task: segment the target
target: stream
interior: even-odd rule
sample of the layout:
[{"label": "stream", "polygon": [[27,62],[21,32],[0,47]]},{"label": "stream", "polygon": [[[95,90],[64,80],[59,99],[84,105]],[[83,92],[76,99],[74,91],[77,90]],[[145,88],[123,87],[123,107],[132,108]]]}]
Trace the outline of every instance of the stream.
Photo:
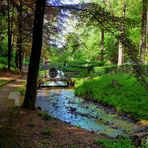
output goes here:
[{"label": "stream", "polygon": [[67,123],[87,130],[92,131],[99,134],[105,134],[111,137],[117,137],[118,135],[123,136],[127,135],[131,135],[136,132],[142,130],[133,120],[128,118],[125,116],[119,116],[116,112],[109,108],[105,107],[100,104],[85,100],[81,98],[74,95],[74,90],[72,89],[61,88],[61,89],[44,88],[40,90],[39,89],[36,102],[36,106],[41,108],[41,110],[47,112],[52,116]]}]

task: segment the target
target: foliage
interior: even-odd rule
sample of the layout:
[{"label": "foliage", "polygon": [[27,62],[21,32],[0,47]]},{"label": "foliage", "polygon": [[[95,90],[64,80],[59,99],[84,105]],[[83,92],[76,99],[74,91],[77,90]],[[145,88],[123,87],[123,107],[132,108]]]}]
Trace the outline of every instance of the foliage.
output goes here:
[{"label": "foliage", "polygon": [[98,66],[94,67],[93,72],[92,70],[91,76],[96,76],[103,75],[104,74],[113,72],[117,70],[117,65],[107,65],[102,67]]},{"label": "foliage", "polygon": [[118,43],[117,39],[114,39],[116,38],[112,35],[108,33],[106,33],[105,36],[105,50],[106,48],[105,53],[105,61],[106,59],[107,63],[116,64],[118,60],[117,57],[118,59]]},{"label": "foliage", "polygon": [[147,102],[148,94],[147,90],[142,86],[140,84],[137,80],[132,74],[124,73],[115,73],[111,74],[107,74],[90,79],[86,80],[81,80],[76,86],[75,94],[79,96],[81,96],[85,98],[89,98],[96,101],[101,102],[105,104],[113,106],[119,111],[132,114],[134,116],[140,118],[148,118],[147,111],[148,106]]},{"label": "foliage", "polygon": [[[82,22],[87,24],[88,25],[100,26],[100,28],[102,28],[113,35],[115,38],[121,42],[127,54],[131,60],[136,66],[133,66],[133,70],[136,74],[138,79],[141,80],[141,81],[145,87],[148,87],[148,83],[146,82],[144,78],[144,74],[142,70],[140,65],[140,61],[137,55],[138,55],[138,50],[137,46],[133,43],[133,41],[130,37],[128,33],[127,25],[129,27],[136,26],[136,25],[135,21],[126,18],[118,17],[113,14],[110,13],[103,8],[99,5],[95,3],[87,3],[82,7],[80,15],[79,15]],[[125,30],[124,33],[120,34],[121,28],[121,24],[122,24],[124,23]]]},{"label": "foliage", "polygon": [[7,65],[7,58],[3,57],[0,57],[0,63],[4,64],[2,65]]},{"label": "foliage", "polygon": [[101,143],[104,147],[105,148],[134,148],[134,146],[131,141],[127,138],[124,138],[120,139],[122,138],[113,140],[105,139],[100,139],[96,140],[96,142],[95,143],[100,145]]},{"label": "foliage", "polygon": [[[8,62],[6,57],[0,57],[0,70],[6,70],[7,68],[7,64]],[[16,69],[14,60],[12,59],[11,71],[16,72],[17,72]]]},{"label": "foliage", "polygon": [[6,68],[6,65],[0,63],[0,70],[2,70]]},{"label": "foliage", "polygon": [[88,71],[86,67],[72,66],[64,66],[62,69],[62,70],[65,74],[66,76],[75,77],[84,77],[88,75]]},{"label": "foliage", "polygon": [[[125,64],[124,64],[118,67],[117,65],[111,65],[111,64],[103,66],[96,66],[94,67],[92,73],[91,71],[91,76],[93,77],[98,76],[109,73],[122,72],[128,72],[128,73],[133,71],[133,64],[129,63]],[[148,73],[148,65],[144,64],[146,65],[141,65],[142,69],[145,73]]]}]

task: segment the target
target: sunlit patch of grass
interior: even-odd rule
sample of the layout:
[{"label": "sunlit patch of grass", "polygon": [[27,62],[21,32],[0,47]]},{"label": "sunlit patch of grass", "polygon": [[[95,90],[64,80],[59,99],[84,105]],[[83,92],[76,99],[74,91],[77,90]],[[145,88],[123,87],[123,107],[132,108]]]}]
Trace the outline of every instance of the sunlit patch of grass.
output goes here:
[{"label": "sunlit patch of grass", "polygon": [[146,126],[148,127],[148,120],[140,120],[138,123],[139,125]]},{"label": "sunlit patch of grass", "polygon": [[119,111],[125,112],[135,116],[135,117],[143,119],[148,119],[148,115],[147,111],[148,105],[148,91],[141,85],[140,84],[135,77],[130,74],[122,73],[115,73],[111,75],[109,74],[108,74],[91,79],[85,80],[81,80],[76,86],[75,94],[82,97],[91,99],[109,105],[114,106]]},{"label": "sunlit patch of grass", "polygon": [[134,146],[132,142],[127,138],[123,138],[124,139],[107,140],[109,139],[99,139],[95,141],[95,144],[101,145],[100,144],[104,146],[104,148],[134,148]]},{"label": "sunlit patch of grass", "polygon": [[1,86],[7,83],[8,81],[9,80],[0,79],[0,86]]},{"label": "sunlit patch of grass", "polygon": [[22,86],[22,87],[16,89],[16,91],[19,91],[22,96],[25,96],[26,86]]}]

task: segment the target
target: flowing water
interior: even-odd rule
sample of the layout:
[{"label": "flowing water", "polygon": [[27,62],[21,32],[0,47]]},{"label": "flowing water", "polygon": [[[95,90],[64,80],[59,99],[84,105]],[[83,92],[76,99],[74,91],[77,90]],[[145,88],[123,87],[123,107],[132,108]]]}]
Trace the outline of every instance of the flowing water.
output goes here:
[{"label": "flowing water", "polygon": [[104,107],[100,104],[91,102],[75,96],[74,94],[74,90],[72,89],[47,89],[43,88],[45,89],[39,90],[36,102],[36,106],[41,108],[41,110],[47,112],[52,116],[65,122],[79,127],[82,128],[99,133],[105,134],[112,137],[115,137],[119,135],[130,135],[142,129],[133,121],[125,116],[119,116],[116,112],[109,108]]}]

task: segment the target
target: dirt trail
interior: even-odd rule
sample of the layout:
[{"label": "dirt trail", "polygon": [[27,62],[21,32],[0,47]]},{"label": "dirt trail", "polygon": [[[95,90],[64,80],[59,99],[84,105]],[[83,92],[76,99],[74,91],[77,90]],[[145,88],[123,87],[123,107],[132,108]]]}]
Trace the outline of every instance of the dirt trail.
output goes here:
[{"label": "dirt trail", "polygon": [[43,119],[38,115],[38,111],[30,111],[22,109],[18,107],[14,107],[16,102],[14,98],[18,97],[17,89],[24,85],[24,77],[18,78],[12,76],[11,79],[17,79],[1,87],[0,88],[0,148],[101,148],[102,146],[94,143],[96,139],[99,139],[107,136],[99,135],[98,135],[92,132],[87,131],[67,124],[56,119],[51,119],[47,121]]},{"label": "dirt trail", "polygon": [[12,127],[13,123],[14,123],[13,120],[12,112],[14,107],[17,105],[19,105],[18,102],[20,98],[20,94],[18,90],[20,87],[24,86],[25,82],[25,81],[24,77],[20,75],[16,75],[6,72],[0,72],[0,79],[7,80],[8,80],[8,82],[7,84],[0,87],[0,147],[9,148],[14,148],[20,147],[20,145],[18,141],[21,141],[18,139],[20,139],[17,133],[16,132]]},{"label": "dirt trail", "polygon": [[1,87],[0,88],[0,110],[4,110],[15,106],[15,102],[18,101],[14,98],[16,98],[20,99],[17,97],[19,91],[18,90],[19,88],[24,86],[25,80],[21,78],[17,78],[17,79],[12,81],[12,82],[5,85]]}]

